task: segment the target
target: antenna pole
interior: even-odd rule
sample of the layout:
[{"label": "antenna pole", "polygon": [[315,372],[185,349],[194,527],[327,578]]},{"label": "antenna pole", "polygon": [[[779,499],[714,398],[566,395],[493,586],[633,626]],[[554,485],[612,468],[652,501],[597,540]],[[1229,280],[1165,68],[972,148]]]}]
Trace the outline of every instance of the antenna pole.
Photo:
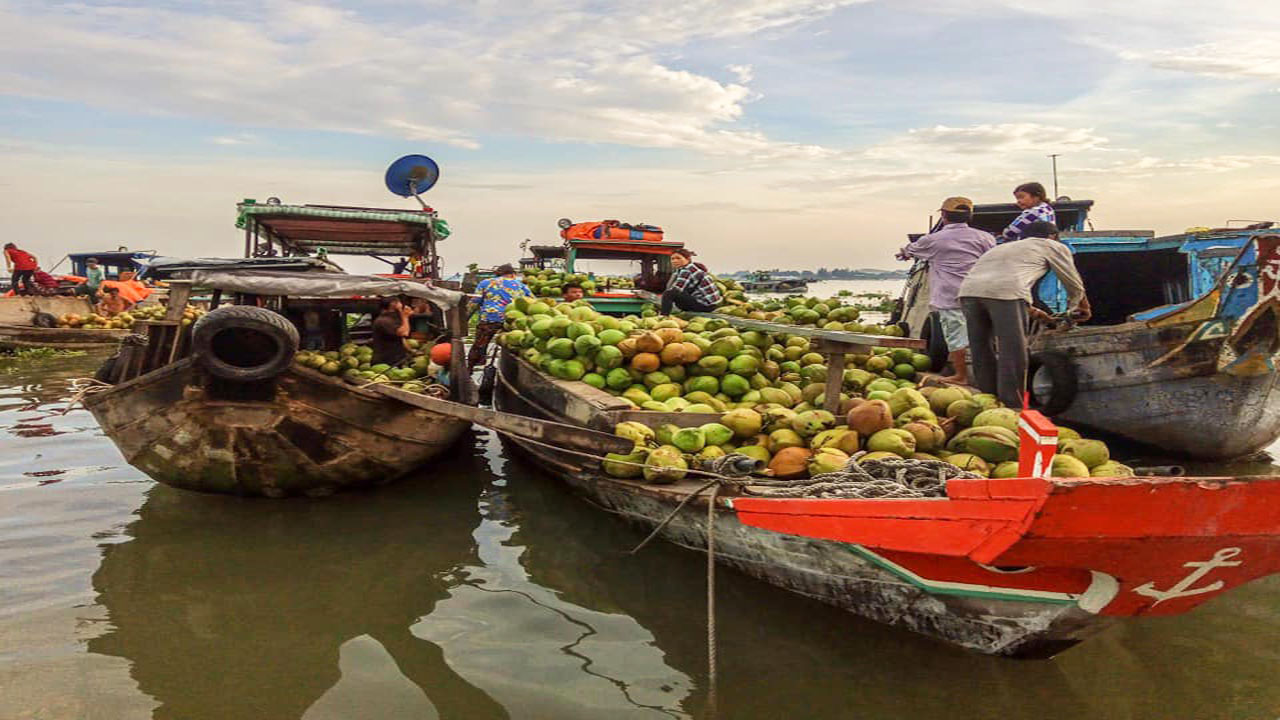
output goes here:
[{"label": "antenna pole", "polygon": [[1047,156],[1051,158],[1052,166],[1052,178],[1054,190],[1053,194],[1055,199],[1059,197],[1058,179],[1057,170],[1057,158],[1061,155],[1056,153]]}]

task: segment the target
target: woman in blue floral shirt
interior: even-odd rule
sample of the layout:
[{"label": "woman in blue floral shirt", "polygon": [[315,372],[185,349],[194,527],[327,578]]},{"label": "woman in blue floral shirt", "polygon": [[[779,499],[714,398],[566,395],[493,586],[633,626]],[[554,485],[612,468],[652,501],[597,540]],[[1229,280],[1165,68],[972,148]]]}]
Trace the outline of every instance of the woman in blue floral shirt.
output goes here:
[{"label": "woman in blue floral shirt", "polygon": [[516,278],[516,272],[511,264],[503,264],[496,269],[496,276],[482,281],[477,285],[472,303],[479,306],[480,315],[475,338],[468,354],[469,367],[473,368],[483,363],[489,342],[502,329],[506,307],[517,297],[524,296],[533,297],[533,293],[522,281]]}]

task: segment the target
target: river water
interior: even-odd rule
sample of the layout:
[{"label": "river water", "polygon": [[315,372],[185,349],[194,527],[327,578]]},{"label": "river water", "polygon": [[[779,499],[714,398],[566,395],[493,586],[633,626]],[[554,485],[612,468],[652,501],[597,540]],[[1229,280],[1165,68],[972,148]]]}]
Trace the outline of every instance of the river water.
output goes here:
[{"label": "river water", "polygon": [[[644,535],[568,494],[553,480],[508,457],[495,437],[477,430],[440,466],[379,490],[316,500],[271,501],[199,495],[158,486],[127,465],[84,409],[65,413],[69,379],[91,373],[100,356],[0,361],[0,718],[197,720],[375,718],[598,718],[701,717],[706,685],[703,556],[656,542],[634,557],[626,553]],[[945,718],[1272,719],[1280,716],[1280,577],[1255,582],[1182,617],[1127,622],[1051,661],[1013,661],[976,656],[866,621],[724,570],[718,576],[720,718]]]}]

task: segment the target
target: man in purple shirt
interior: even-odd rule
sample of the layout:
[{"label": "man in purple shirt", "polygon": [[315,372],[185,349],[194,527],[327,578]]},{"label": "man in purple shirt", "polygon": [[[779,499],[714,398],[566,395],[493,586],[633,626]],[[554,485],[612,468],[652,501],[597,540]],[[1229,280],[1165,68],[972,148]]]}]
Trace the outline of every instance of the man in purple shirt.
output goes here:
[{"label": "man in purple shirt", "polygon": [[946,199],[940,208],[944,224],[939,230],[921,237],[903,249],[898,256],[903,259],[912,258],[927,262],[931,309],[938,313],[954,374],[940,379],[946,382],[967,384],[966,351],[969,345],[967,329],[958,298],[959,286],[980,256],[995,246],[996,240],[991,234],[969,226],[973,211],[973,201],[964,197],[952,197]]}]

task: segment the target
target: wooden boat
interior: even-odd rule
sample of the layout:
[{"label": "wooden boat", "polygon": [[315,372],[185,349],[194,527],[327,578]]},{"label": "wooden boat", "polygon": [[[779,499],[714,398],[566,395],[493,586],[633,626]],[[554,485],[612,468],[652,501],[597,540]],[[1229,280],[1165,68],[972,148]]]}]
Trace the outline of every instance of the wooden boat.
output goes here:
[{"label": "wooden boat", "polygon": [[[1207,459],[1239,458],[1266,448],[1280,436],[1280,386],[1276,356],[1280,349],[1280,302],[1275,277],[1280,271],[1280,237],[1267,228],[1229,229],[1156,237],[1150,232],[1083,231],[1090,201],[1070,203],[1059,216],[1063,241],[1072,248],[1095,313],[1086,325],[1037,332],[1031,339],[1028,385],[1035,406],[1065,424],[1092,428],[1181,455]],[[925,338],[938,366],[946,360],[941,333],[928,307],[927,268],[914,267],[893,322],[903,323],[909,336]],[[1037,301],[1052,313],[1066,313],[1067,295],[1051,273],[1036,288]],[[1013,217],[1011,206],[976,206],[973,225],[995,232]]]},{"label": "wooden boat", "polygon": [[806,281],[800,278],[775,278],[763,271],[753,274],[750,280],[740,282],[742,289],[747,292],[764,293],[796,293],[805,292],[808,287]]},{"label": "wooden boat", "polygon": [[120,329],[91,329],[54,327],[50,328],[32,326],[0,324],[0,349],[11,350],[38,348],[48,348],[64,350],[88,350],[109,348],[118,344],[131,331]]},{"label": "wooden boat", "polygon": [[[1175,478],[1065,479],[1028,477],[950,481],[946,498],[830,500],[721,496],[715,509],[716,561],[766,582],[875,620],[982,653],[1016,657],[1049,657],[1126,617],[1180,614],[1245,582],[1280,571],[1280,522],[1270,510],[1280,499],[1280,478]],[[688,479],[669,486],[608,477],[595,461],[511,437],[508,444],[597,506],[647,528],[657,527],[702,482]],[[505,411],[603,430],[636,414],[613,397],[588,386],[549,378],[504,350],[494,405]],[[663,538],[697,551],[707,548],[707,495],[695,498],[661,528]],[[710,416],[672,413],[658,421],[692,425],[708,422]]]}]

